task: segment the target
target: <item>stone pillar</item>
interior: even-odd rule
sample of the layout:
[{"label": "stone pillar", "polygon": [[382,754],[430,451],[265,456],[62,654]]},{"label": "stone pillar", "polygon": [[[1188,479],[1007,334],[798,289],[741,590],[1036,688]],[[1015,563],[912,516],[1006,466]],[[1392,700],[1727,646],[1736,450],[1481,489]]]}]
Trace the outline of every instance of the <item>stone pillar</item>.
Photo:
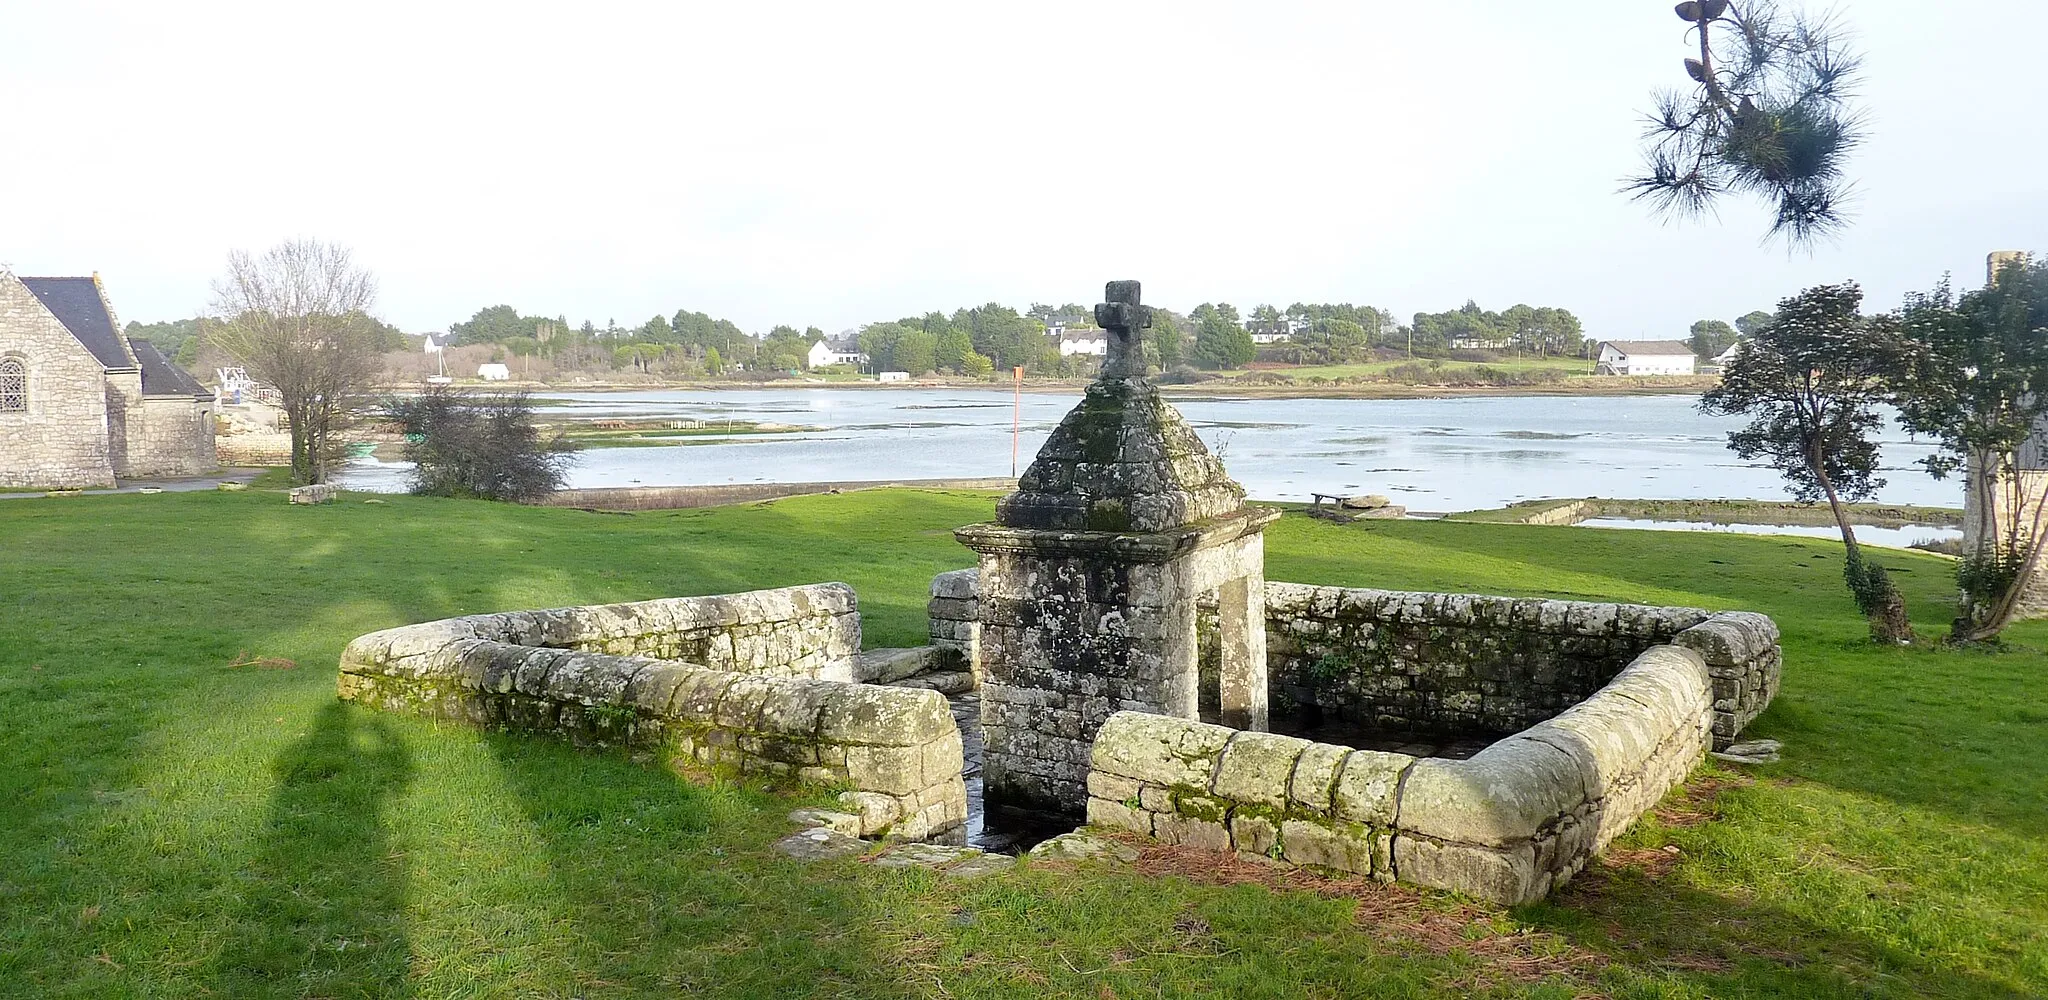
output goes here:
[{"label": "stone pillar", "polygon": [[1234,686],[1227,702],[1242,725],[1263,726],[1265,709],[1262,531],[1279,513],[1243,505],[1244,493],[1181,418],[1143,377],[1135,337],[1149,322],[1135,282],[1114,282],[1096,316],[1112,339],[1109,364],[1051,436],[1011,495],[999,502],[997,522],[961,528],[955,537],[980,554],[980,651],[984,677],[981,704],[986,750],[982,769],[990,818],[1016,814],[1077,819],[1085,814],[1090,753],[1097,730],[1116,711],[1133,710],[1194,720],[1198,706],[1196,603],[1203,593],[1224,594],[1225,669]]},{"label": "stone pillar", "polygon": [[[1238,729],[1264,731],[1268,726],[1268,681],[1264,626],[1264,584],[1262,571],[1226,582],[1218,590],[1218,632],[1220,652],[1219,688],[1222,725]],[[1262,542],[1254,541],[1262,551]]]}]

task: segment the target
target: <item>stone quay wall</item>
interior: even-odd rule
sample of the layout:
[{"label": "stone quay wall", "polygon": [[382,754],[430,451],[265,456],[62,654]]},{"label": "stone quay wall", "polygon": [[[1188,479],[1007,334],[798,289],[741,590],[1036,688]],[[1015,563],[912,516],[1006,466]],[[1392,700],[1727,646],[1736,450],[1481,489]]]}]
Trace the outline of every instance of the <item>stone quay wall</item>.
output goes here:
[{"label": "stone quay wall", "polygon": [[338,687],[341,698],[385,709],[557,735],[580,745],[656,755],[673,768],[719,767],[810,785],[848,785],[840,800],[860,821],[861,835],[923,841],[963,830],[966,811],[962,738],[944,697],[933,691],[847,683],[860,634],[853,593],[841,583],[730,595],[464,617],[390,629],[359,637],[343,653]]},{"label": "stone quay wall", "polygon": [[1247,854],[1459,892],[1509,906],[1533,902],[1567,880],[1686,776],[1708,747],[1713,712],[1712,678],[1700,653],[1679,646],[1653,646],[1587,699],[1462,761],[1362,750],[1136,712],[1119,712],[1104,725],[1092,749],[1087,819],[1094,824],[1130,830],[1171,844]]},{"label": "stone quay wall", "polygon": [[1510,733],[1552,718],[1600,689],[1646,649],[1669,642],[1697,650],[1712,668],[1716,740],[1724,746],[1765,707],[1776,692],[1782,663],[1776,626],[1764,615],[1741,612],[1715,614],[1701,609],[1328,587],[1269,582],[1266,591],[1266,639],[1274,712],[1318,715],[1373,728],[1441,734]]}]

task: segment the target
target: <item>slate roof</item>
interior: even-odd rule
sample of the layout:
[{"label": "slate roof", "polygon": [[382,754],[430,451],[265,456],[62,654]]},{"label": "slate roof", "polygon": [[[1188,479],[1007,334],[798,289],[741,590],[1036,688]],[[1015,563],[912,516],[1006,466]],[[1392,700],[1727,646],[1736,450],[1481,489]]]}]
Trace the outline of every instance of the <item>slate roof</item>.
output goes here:
[{"label": "slate roof", "polygon": [[163,356],[153,343],[139,338],[130,338],[128,342],[140,367],[143,395],[148,396],[177,395],[212,398],[212,394],[190,374]]},{"label": "slate roof", "polygon": [[123,345],[122,338],[114,326],[96,281],[90,277],[20,277],[18,278],[106,369],[130,369],[136,366]]},{"label": "slate roof", "polygon": [[1621,353],[1628,356],[1680,356],[1693,357],[1694,353],[1687,343],[1679,341],[1628,341],[1610,340],[1601,342],[1603,346],[1611,346]]}]

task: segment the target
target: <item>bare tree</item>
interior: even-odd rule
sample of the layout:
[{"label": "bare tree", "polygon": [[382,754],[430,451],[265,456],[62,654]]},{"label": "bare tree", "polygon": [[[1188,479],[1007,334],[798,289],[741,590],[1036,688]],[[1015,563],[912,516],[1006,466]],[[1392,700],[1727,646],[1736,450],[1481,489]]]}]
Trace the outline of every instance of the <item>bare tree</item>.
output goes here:
[{"label": "bare tree", "polygon": [[229,255],[227,274],[215,283],[214,311],[222,326],[211,334],[213,343],[247,369],[253,380],[273,386],[282,397],[292,440],[292,469],[295,482],[322,483],[341,453],[341,435],[373,388],[382,367],[377,325],[369,314],[377,290],[373,276],[353,264],[348,249],[303,238],[280,243],[257,258],[238,250]]},{"label": "bare tree", "polygon": [[1670,216],[1693,216],[1709,211],[1720,196],[1731,191],[1754,195],[1774,204],[1776,216],[1769,235],[1785,235],[1793,246],[1808,244],[1842,226],[1848,185],[1842,168],[1861,136],[1861,115],[1852,107],[1853,87],[1861,62],[1841,41],[1842,30],[1827,19],[1782,12],[1772,0],[1686,0],[1675,7],[1697,46],[1697,57],[1683,60],[1692,88],[1660,94],[1646,134],[1649,173],[1629,181],[1626,189]]}]

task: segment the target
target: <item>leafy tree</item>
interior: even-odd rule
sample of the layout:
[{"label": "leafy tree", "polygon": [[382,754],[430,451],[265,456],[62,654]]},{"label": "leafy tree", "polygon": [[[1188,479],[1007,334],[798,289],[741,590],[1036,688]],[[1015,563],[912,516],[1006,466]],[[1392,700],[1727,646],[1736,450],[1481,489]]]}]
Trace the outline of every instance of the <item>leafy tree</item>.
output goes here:
[{"label": "leafy tree", "polygon": [[1744,459],[1764,458],[1786,478],[1796,499],[1809,503],[1825,498],[1838,525],[1846,549],[1845,580],[1868,621],[1873,639],[1889,642],[1908,642],[1913,636],[1903,600],[1881,566],[1865,560],[1844,503],[1871,497],[1881,485],[1878,448],[1873,437],[1885,421],[1877,408],[1887,399],[1885,359],[1894,349],[1893,324],[1885,317],[1871,319],[1860,316],[1861,291],[1854,283],[1810,288],[1780,303],[1776,321],[1733,358],[1724,371],[1721,384],[1704,395],[1699,405],[1707,413],[1751,416],[1751,424],[1730,434],[1729,447]]},{"label": "leafy tree", "polygon": [[962,372],[966,375],[973,378],[984,379],[990,378],[994,371],[993,361],[985,355],[970,350],[963,356],[962,367]]},{"label": "leafy tree", "polygon": [[1742,337],[1754,337],[1766,326],[1772,321],[1773,317],[1771,313],[1760,310],[1756,310],[1737,318],[1734,325],[1737,330]]},{"label": "leafy tree", "polygon": [[874,372],[898,370],[895,358],[896,346],[907,332],[898,322],[871,323],[859,333],[858,342],[861,352],[868,356]]},{"label": "leafy tree", "polygon": [[1236,310],[1226,303],[1212,305],[1205,303],[1195,309],[1192,316],[1197,325],[1193,355],[1197,363],[1206,367],[1222,369],[1239,367],[1256,357],[1256,346],[1239,322]]},{"label": "leafy tree", "polygon": [[710,347],[705,350],[704,359],[704,365],[707,372],[713,375],[719,375],[724,373],[724,362],[722,356],[716,347]]},{"label": "leafy tree", "polygon": [[1155,309],[1153,313],[1153,325],[1145,331],[1156,362],[1162,370],[1169,369],[1184,362],[1186,353],[1183,334],[1179,324],[1174,317],[1165,310]]},{"label": "leafy tree", "polygon": [[499,395],[463,395],[435,385],[419,395],[390,399],[385,408],[407,435],[405,457],[414,464],[410,487],[414,494],[524,502],[536,500],[563,488],[575,447],[558,433],[544,438],[534,423],[532,405],[524,393]]},{"label": "leafy tree", "polygon": [[1698,45],[1698,57],[1684,60],[1691,89],[1660,94],[1645,139],[1648,171],[1625,188],[1668,216],[1691,217],[1706,213],[1720,196],[1731,191],[1763,198],[1776,208],[1769,236],[1784,235],[1793,246],[1807,244],[1843,225],[1842,207],[1848,190],[1843,163],[1861,138],[1860,114],[1850,105],[1860,59],[1839,41],[1836,27],[1827,20],[1783,13],[1772,0],[1685,0],[1675,8]]},{"label": "leafy tree", "polygon": [[2033,543],[2048,524],[2048,505],[2033,501],[2022,471],[2022,451],[2030,435],[2048,416],[2048,264],[2021,260],[2002,268],[1992,286],[1955,296],[1946,280],[1928,294],[1910,296],[1900,314],[1903,343],[1894,380],[1894,400],[1906,429],[1932,438],[1941,449],[1924,463],[1937,479],[1962,471],[1978,520],[1974,550],[1965,552],[1957,570],[1963,598],[1949,638],[1955,643],[1993,640],[2018,615],[2018,601],[2039,569],[2042,547]]},{"label": "leafy tree", "polygon": [[311,240],[292,240],[277,245],[258,258],[239,251],[230,254],[227,275],[216,283],[214,308],[219,325],[211,331],[215,345],[246,368],[252,378],[275,388],[282,398],[292,444],[292,477],[299,483],[321,483],[341,455],[344,433],[381,373],[381,327],[367,314],[375,299],[375,278],[355,266],[347,249]]},{"label": "leafy tree", "polygon": [[916,329],[906,332],[896,345],[894,359],[898,368],[914,376],[929,373],[936,368],[936,338],[924,330]]},{"label": "leafy tree", "polygon": [[956,372],[964,372],[966,355],[975,353],[970,334],[966,331],[948,326],[937,336],[936,344],[935,368]]},{"label": "leafy tree", "polygon": [[1733,344],[1737,338],[1737,331],[1727,323],[1720,320],[1704,319],[1695,322],[1691,325],[1688,343],[1694,354],[1704,359],[1712,359]]},{"label": "leafy tree", "polygon": [[651,318],[634,332],[637,338],[647,343],[660,344],[676,343],[679,339],[667,318],[658,315]]}]

